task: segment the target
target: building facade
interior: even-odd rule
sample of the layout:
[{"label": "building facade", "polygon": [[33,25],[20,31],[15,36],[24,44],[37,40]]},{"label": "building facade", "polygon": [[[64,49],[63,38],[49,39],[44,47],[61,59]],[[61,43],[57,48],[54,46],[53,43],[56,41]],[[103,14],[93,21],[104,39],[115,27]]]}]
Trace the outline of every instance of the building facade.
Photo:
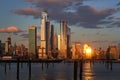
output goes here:
[{"label": "building facade", "polygon": [[48,12],[47,11],[43,11],[41,16],[41,20],[40,29],[41,27],[40,32],[40,48],[38,52],[39,52],[39,57],[42,58],[46,58],[48,53],[48,51],[50,47],[49,42],[50,44],[50,23],[48,19]]},{"label": "building facade", "polygon": [[51,49],[50,42],[50,22],[48,20],[46,23],[46,55],[48,55]]},{"label": "building facade", "polygon": [[60,51],[64,58],[68,57],[67,56],[67,22],[65,21],[61,21],[60,24]]},{"label": "building facade", "polygon": [[36,26],[30,26],[29,29],[29,56],[32,57],[37,57],[37,30]]},{"label": "building facade", "polygon": [[51,52],[54,48],[54,25],[51,25],[51,42],[50,40],[51,44]]},{"label": "building facade", "polygon": [[5,54],[9,54],[9,42],[7,40],[5,43]]},{"label": "building facade", "polygon": [[71,58],[71,54],[70,50],[71,46],[71,30],[68,26],[67,28],[67,58]]}]

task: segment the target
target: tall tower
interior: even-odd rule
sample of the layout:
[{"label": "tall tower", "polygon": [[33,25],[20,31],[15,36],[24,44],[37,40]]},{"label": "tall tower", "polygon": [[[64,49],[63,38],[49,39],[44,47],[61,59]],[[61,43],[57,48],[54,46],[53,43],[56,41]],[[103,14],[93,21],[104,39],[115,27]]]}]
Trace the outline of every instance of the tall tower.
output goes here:
[{"label": "tall tower", "polygon": [[48,20],[46,23],[46,52],[47,56],[50,50],[50,22]]},{"label": "tall tower", "polygon": [[53,42],[54,46],[54,49],[57,49],[58,47],[58,37],[56,31],[54,34],[54,44]]},{"label": "tall tower", "polygon": [[5,43],[5,53],[8,54],[9,54],[9,42],[7,40]]},{"label": "tall tower", "polygon": [[51,25],[51,52],[54,48],[54,25]]},{"label": "tall tower", "polygon": [[37,38],[36,33],[37,35],[37,30],[36,26],[30,26],[29,29],[29,56],[31,57],[35,57],[33,58],[37,57]]},{"label": "tall tower", "polygon": [[9,54],[10,50],[11,42],[11,37],[8,37],[5,43],[5,53],[8,54]]},{"label": "tall tower", "polygon": [[60,52],[60,35],[58,35],[58,49]]},{"label": "tall tower", "polygon": [[71,30],[68,26],[67,29],[67,58],[71,58],[70,47],[71,49]]},{"label": "tall tower", "polygon": [[67,54],[67,22],[65,21],[61,21],[60,24],[60,39],[61,37],[60,42],[61,42],[60,45],[60,51],[64,54],[62,54],[65,59],[67,56],[66,52]]},{"label": "tall tower", "polygon": [[[41,21],[40,28],[41,26],[40,33],[41,36],[40,41],[40,50],[39,51],[42,56],[42,58],[46,56],[46,51],[47,45],[46,42],[47,44],[46,40],[47,41],[46,37],[47,39],[47,34],[46,34],[48,30],[49,29],[45,29],[48,27],[49,23],[48,16],[48,12],[47,11],[43,11],[41,17]],[[47,48],[47,50],[48,50],[48,49]]]},{"label": "tall tower", "polygon": [[9,45],[11,45],[11,37],[8,37],[7,40]]}]

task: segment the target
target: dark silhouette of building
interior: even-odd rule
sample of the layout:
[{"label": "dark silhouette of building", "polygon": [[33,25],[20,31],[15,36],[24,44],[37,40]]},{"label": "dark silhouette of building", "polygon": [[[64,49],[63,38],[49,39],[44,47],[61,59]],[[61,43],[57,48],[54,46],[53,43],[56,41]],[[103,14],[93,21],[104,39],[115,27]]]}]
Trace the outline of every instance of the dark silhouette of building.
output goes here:
[{"label": "dark silhouette of building", "polygon": [[109,60],[110,58],[110,47],[108,47],[106,53],[106,59]]}]

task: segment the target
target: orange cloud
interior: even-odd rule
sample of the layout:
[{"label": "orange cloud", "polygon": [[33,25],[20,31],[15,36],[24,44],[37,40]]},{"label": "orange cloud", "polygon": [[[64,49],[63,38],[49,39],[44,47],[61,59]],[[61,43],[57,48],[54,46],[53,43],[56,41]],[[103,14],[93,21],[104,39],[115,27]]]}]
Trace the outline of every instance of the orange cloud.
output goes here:
[{"label": "orange cloud", "polygon": [[23,31],[18,28],[19,27],[14,26],[10,26],[5,28],[0,28],[0,32],[3,33],[16,33],[21,32]]}]

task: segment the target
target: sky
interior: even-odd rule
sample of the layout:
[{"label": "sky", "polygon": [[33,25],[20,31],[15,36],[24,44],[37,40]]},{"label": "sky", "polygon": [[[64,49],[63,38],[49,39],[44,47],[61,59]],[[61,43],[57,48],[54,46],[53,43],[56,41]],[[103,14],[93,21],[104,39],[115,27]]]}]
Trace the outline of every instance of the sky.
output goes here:
[{"label": "sky", "polygon": [[29,26],[33,25],[37,26],[37,35],[39,40],[40,26],[40,20],[41,12],[45,10],[47,10],[51,24],[54,24],[57,34],[59,34],[60,20],[66,20],[68,24],[68,25],[71,29],[72,32],[71,37],[72,42],[79,42],[82,44],[86,43],[95,48],[99,48],[100,47],[104,49],[111,45],[118,45],[120,42],[120,0],[0,0],[0,40],[4,43],[8,36],[11,36],[13,45],[16,42],[18,45],[23,44],[27,47],[28,47],[28,30]]}]

